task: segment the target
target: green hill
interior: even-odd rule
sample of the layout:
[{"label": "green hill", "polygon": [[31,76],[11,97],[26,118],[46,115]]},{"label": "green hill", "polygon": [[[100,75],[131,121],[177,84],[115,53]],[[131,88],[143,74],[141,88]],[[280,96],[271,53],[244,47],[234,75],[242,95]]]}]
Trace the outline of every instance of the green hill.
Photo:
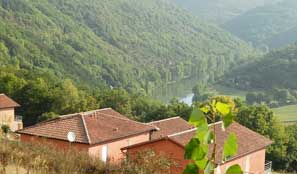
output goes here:
[{"label": "green hill", "polygon": [[273,37],[266,40],[265,39],[265,43],[271,48],[273,48],[282,47],[280,46],[291,44],[297,42],[297,24],[296,27],[290,29],[284,32],[280,33]]},{"label": "green hill", "polygon": [[266,89],[264,90],[276,88],[283,89],[297,89],[297,79],[296,81],[297,73],[297,44],[293,44],[284,48],[272,51],[259,60],[247,65],[238,68],[226,76],[228,80],[224,83],[235,86],[242,89]]},{"label": "green hill", "polygon": [[207,21],[210,21],[219,24],[223,24],[228,21],[231,20],[235,17],[244,13],[254,8],[265,5],[274,3],[279,1],[281,0],[172,0],[175,2],[179,5],[190,11],[194,14],[203,19]]},{"label": "green hill", "polygon": [[[269,40],[275,37],[281,33],[288,31],[293,28],[296,27],[297,23],[296,17],[297,15],[297,1],[293,0],[286,0],[281,2],[274,4],[267,5],[255,8],[227,22],[223,27],[232,33],[246,41],[254,43],[257,46],[270,45],[274,45],[273,41],[269,42]],[[280,44],[280,46],[287,44],[286,42]]]},{"label": "green hill", "polygon": [[131,91],[142,89],[147,90],[152,88],[157,84],[167,84],[191,76],[199,76],[203,79],[213,79],[220,76],[234,64],[247,60],[248,56],[254,54],[254,50],[242,41],[215,26],[204,23],[189,14],[185,11],[162,0],[99,0],[37,0],[20,1],[16,0],[0,0],[0,58],[2,66],[9,64],[18,65],[24,69],[51,72],[60,78],[71,78],[81,85],[101,87],[123,87]]}]

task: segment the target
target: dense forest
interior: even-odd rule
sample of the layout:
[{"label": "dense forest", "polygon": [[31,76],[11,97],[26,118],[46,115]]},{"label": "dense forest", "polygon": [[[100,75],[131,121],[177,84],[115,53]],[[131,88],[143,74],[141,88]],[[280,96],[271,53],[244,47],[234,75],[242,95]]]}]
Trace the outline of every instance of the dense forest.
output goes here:
[{"label": "dense forest", "polygon": [[279,49],[272,51],[265,55],[257,61],[247,65],[239,67],[228,75],[227,76],[228,81],[224,82],[227,85],[231,85],[241,89],[248,90],[255,90],[253,89],[262,90],[267,90],[276,88],[281,89],[297,89],[297,83],[296,79],[297,75],[297,44],[292,44],[292,45]]},{"label": "dense forest", "polygon": [[210,21],[219,24],[223,24],[228,21],[231,20],[237,16],[242,14],[254,8],[265,5],[275,3],[282,0],[223,0],[225,1],[217,0],[172,0],[175,2],[199,17],[200,17],[206,21]]},{"label": "dense forest", "polygon": [[[223,27],[232,33],[236,35],[244,40],[252,43],[258,47],[263,47],[267,46],[272,47],[283,46],[296,41],[288,38],[291,37],[296,38],[294,33],[290,33],[293,28],[297,26],[297,22],[296,18],[297,14],[297,1],[293,0],[284,0],[284,1],[277,3],[258,7],[240,15],[224,24]],[[283,35],[284,32],[291,35],[281,39],[279,35]]]},{"label": "dense forest", "polygon": [[129,92],[136,91],[147,92],[157,84],[165,84],[174,82],[178,80],[192,76],[199,76],[201,80],[208,80],[213,81],[218,77],[222,75],[235,64],[249,60],[248,57],[255,54],[255,50],[250,47],[242,41],[215,26],[204,23],[189,14],[185,11],[165,1],[149,0],[138,1],[134,0],[118,0],[114,1],[104,0],[99,1],[93,0],[78,1],[74,0],[67,1],[59,0],[22,1],[14,0],[1,0],[0,13],[0,42],[1,66],[12,64],[17,65],[22,69],[49,72],[61,79],[70,78],[80,85],[102,88],[111,86],[126,88]]},{"label": "dense forest", "polygon": [[110,107],[133,119],[145,122],[176,116],[178,115],[186,119],[187,119],[192,109],[192,107],[175,99],[171,100],[167,105],[158,101],[138,93],[129,94],[126,90],[119,88],[101,90],[96,88],[91,90],[75,86],[75,84],[69,79],[61,80],[49,73],[42,73],[35,71],[31,71],[23,70],[16,66],[11,66],[6,68],[2,68],[0,72],[0,93],[4,93],[11,97],[21,105],[21,107],[17,109],[17,114],[23,116],[23,121],[26,127],[38,122],[54,118],[59,115],[74,113]]}]

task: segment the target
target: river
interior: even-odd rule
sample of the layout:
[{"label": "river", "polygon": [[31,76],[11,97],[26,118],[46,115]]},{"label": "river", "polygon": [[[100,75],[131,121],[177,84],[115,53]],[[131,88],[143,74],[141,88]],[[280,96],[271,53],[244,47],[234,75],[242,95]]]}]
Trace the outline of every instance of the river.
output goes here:
[{"label": "river", "polygon": [[[178,100],[190,105],[192,104],[192,99],[194,95],[192,92],[192,88],[197,84],[200,82],[198,80],[193,78],[188,78],[190,79],[185,79],[180,81],[176,83],[170,84],[164,87],[156,88],[153,92],[153,97],[163,102],[167,103],[173,98],[177,98]],[[244,99],[245,99],[246,91],[241,91],[236,89],[223,86],[219,85],[215,85],[211,87],[211,90],[216,92],[215,93],[218,95],[224,95],[234,97],[238,97]]]},{"label": "river", "polygon": [[153,97],[163,102],[168,103],[171,99],[176,98],[190,105],[192,104],[192,99],[194,95],[192,92],[192,88],[199,82],[197,79],[193,78],[188,78],[190,79],[185,79],[175,83],[170,84],[166,86],[157,88],[153,91]]}]

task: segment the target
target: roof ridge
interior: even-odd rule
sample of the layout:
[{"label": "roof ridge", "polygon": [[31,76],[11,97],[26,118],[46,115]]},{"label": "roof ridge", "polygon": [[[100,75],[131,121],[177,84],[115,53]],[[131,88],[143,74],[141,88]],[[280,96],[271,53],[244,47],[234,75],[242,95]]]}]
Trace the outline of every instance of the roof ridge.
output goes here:
[{"label": "roof ridge", "polygon": [[172,117],[160,120],[154,121],[148,123],[146,124],[151,124],[161,122],[175,119],[180,118],[182,117],[179,116],[174,116],[176,117]]},{"label": "roof ridge", "polygon": [[217,121],[217,122],[209,124],[208,123],[208,127],[215,125],[222,124],[224,122],[222,121]]},{"label": "roof ridge", "polygon": [[[82,113],[74,113],[72,114],[61,115],[57,117],[57,118],[64,119],[70,118],[74,116],[82,115]],[[48,121],[50,121],[49,119]],[[53,118],[53,120],[54,120],[54,119]],[[55,118],[55,119],[56,119],[56,118]]]},{"label": "roof ridge", "polygon": [[85,132],[87,136],[87,140],[90,145],[92,143],[90,138],[87,126],[86,121],[85,123],[84,115],[80,115],[82,119],[83,124]]},{"label": "roof ridge", "polygon": [[70,114],[61,115],[58,117],[62,117],[61,118],[70,116],[70,117],[74,115],[82,114],[83,115],[90,114],[96,112],[106,110],[111,109],[113,108],[104,108],[100,109],[93,110],[82,112],[78,112]]},{"label": "roof ridge", "polygon": [[168,138],[180,135],[194,131],[198,130],[196,129],[198,128],[194,128],[180,132],[168,135],[167,137],[170,137]]},{"label": "roof ridge", "polygon": [[116,119],[128,121],[133,122],[137,124],[139,124],[152,127],[152,128],[156,129],[156,127],[151,125],[148,125],[144,123],[132,120],[126,117],[124,118],[119,117],[104,113],[99,113],[105,116],[111,117]]},{"label": "roof ridge", "polygon": [[[191,132],[195,130],[197,130],[197,128],[193,128],[188,130],[187,130],[172,134],[168,135],[168,137],[172,137],[180,135]],[[209,127],[215,125],[223,123],[221,122],[223,121],[219,121],[214,123],[208,124]]]}]

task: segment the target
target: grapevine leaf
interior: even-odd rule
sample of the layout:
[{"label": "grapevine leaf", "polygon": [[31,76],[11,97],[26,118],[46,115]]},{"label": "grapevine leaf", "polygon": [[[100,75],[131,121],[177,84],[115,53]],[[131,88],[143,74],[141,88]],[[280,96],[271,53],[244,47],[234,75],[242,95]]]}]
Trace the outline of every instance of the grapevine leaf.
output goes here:
[{"label": "grapevine leaf", "polygon": [[214,134],[212,130],[208,130],[208,131],[205,137],[204,142],[206,144],[211,144],[214,139]]},{"label": "grapevine leaf", "polygon": [[208,161],[208,162],[204,171],[204,174],[213,174],[214,170],[214,165],[212,161]]},{"label": "grapevine leaf", "polygon": [[227,169],[226,174],[243,174],[243,172],[241,168],[237,163],[236,165],[234,165],[228,168],[228,171]]},{"label": "grapevine leaf", "polygon": [[202,111],[196,108],[194,108],[192,114],[190,116],[189,123],[195,126],[196,127],[197,127],[201,125],[207,124],[207,122],[205,116]]},{"label": "grapevine leaf", "polygon": [[237,138],[235,134],[234,133],[230,133],[227,138],[224,144],[223,154],[223,158],[225,161],[225,159],[230,157],[236,155],[238,147],[237,140]]},{"label": "grapevine leaf", "polygon": [[201,141],[199,142],[204,142],[204,140],[208,130],[208,125],[207,120],[205,116],[202,111],[196,108],[195,107],[190,117],[189,123],[193,125],[197,128],[197,132],[196,137]]},{"label": "grapevine leaf", "polygon": [[207,152],[207,145],[202,145],[199,140],[198,138],[192,138],[190,142],[185,146],[185,152],[184,157],[185,159],[200,160],[204,159],[205,156],[206,158]]},{"label": "grapevine leaf", "polygon": [[196,160],[195,163],[199,168],[199,169],[204,170],[207,164],[208,160],[209,159],[205,158],[201,160]]},{"label": "grapevine leaf", "polygon": [[224,125],[225,128],[227,128],[233,121],[234,116],[230,111],[230,113],[226,115],[222,118]]},{"label": "grapevine leaf", "polygon": [[195,164],[191,163],[189,165],[188,163],[184,171],[183,170],[183,174],[197,174],[199,170],[197,166]]}]

